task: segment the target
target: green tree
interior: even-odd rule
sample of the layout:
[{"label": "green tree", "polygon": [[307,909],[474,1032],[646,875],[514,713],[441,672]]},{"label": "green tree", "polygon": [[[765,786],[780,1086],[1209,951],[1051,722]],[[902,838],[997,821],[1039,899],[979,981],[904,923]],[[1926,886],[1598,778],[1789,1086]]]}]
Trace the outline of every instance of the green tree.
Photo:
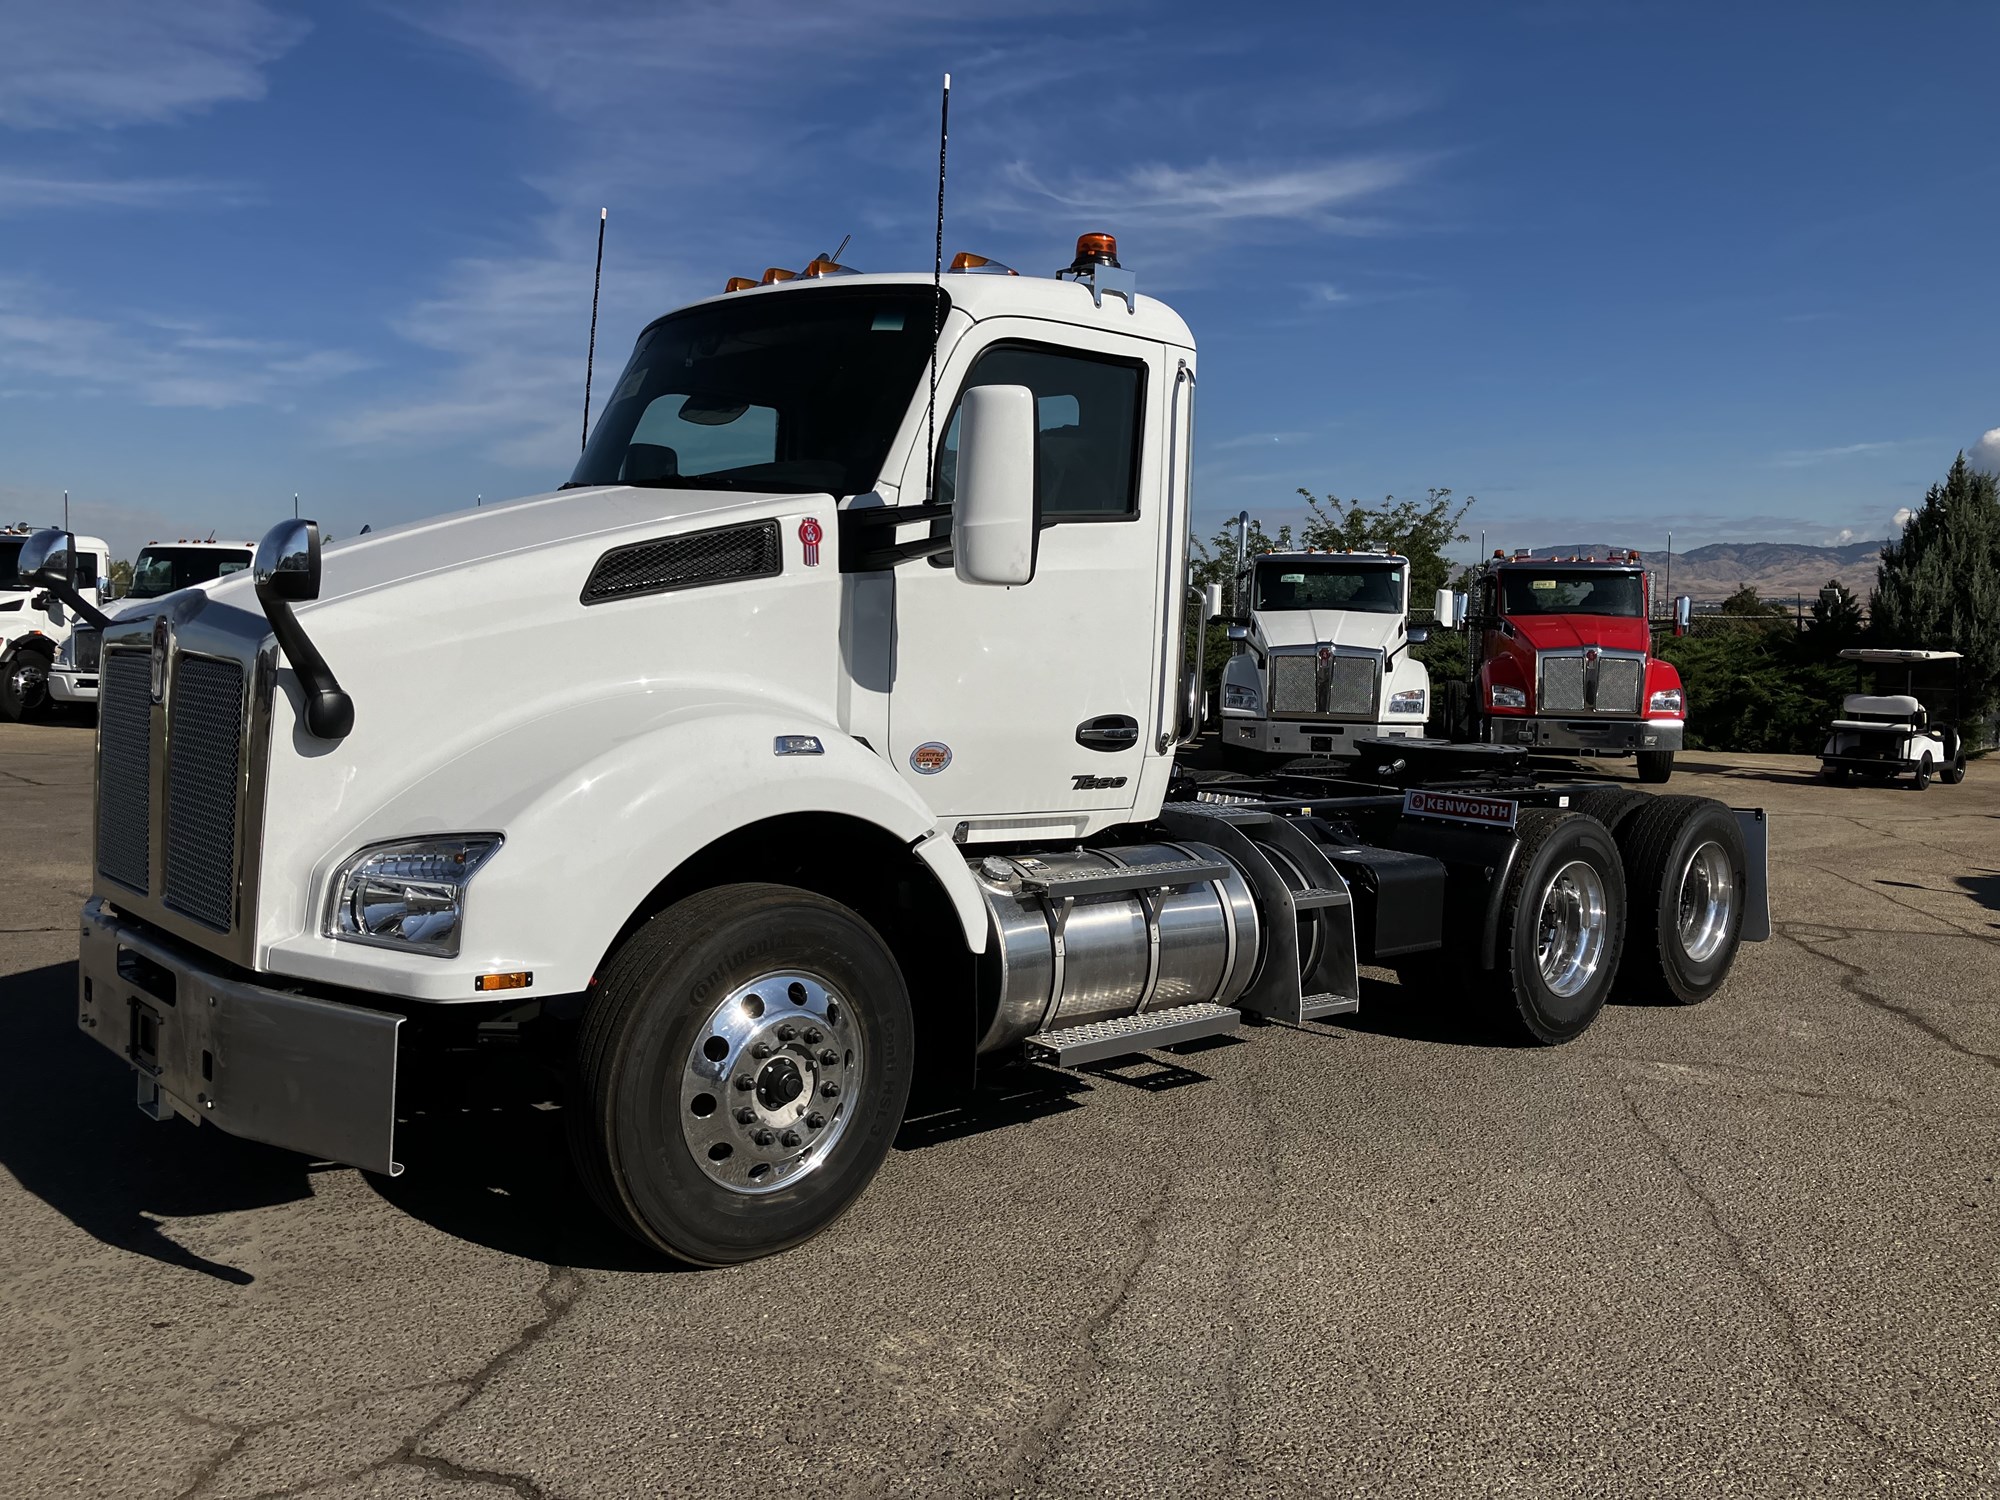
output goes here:
[{"label": "green tree", "polygon": [[133,565],[130,561],[119,559],[110,564],[109,579],[119,597],[123,598],[129,595],[134,575]]},{"label": "green tree", "polygon": [[1812,607],[1812,624],[1804,643],[1812,657],[1822,660],[1834,659],[1840,650],[1859,645],[1864,633],[1864,615],[1861,599],[1836,579],[1832,579],[1820,592]]},{"label": "green tree", "polygon": [[2000,484],[1994,476],[1971,469],[1961,451],[1943,483],[1931,485],[1920,508],[1906,522],[1901,537],[1885,546],[1872,603],[1872,633],[1883,646],[1960,651],[1965,702],[1959,711],[1965,727],[1971,731],[2000,700]]},{"label": "green tree", "polygon": [[1398,552],[1411,560],[1411,599],[1422,606],[1461,570],[1444,556],[1450,546],[1470,539],[1462,521],[1476,501],[1471,495],[1459,500],[1449,488],[1433,488],[1423,500],[1387,498],[1377,507],[1354,500],[1342,500],[1335,495],[1317,496],[1302,488],[1297,492],[1306,500],[1310,514],[1300,531],[1301,544],[1310,547]]}]

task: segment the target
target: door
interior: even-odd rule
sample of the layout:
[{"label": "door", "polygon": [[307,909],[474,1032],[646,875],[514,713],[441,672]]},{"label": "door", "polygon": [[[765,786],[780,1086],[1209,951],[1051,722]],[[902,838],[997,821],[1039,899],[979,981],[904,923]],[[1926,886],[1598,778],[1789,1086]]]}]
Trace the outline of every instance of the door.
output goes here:
[{"label": "door", "polygon": [[[958,344],[942,382],[935,498],[949,504],[956,476],[957,397],[967,385],[1023,385],[1035,394],[1039,421],[1037,480],[1040,515],[1035,576],[1027,585],[1008,588],[961,583],[945,558],[905,564],[896,570],[896,638],[890,721],[893,762],[943,820],[965,821],[967,841],[1091,830],[1129,814],[1150,768],[1162,765],[1156,742],[1163,621],[1164,393],[1175,391],[1161,346],[1078,328],[1065,330],[1062,345],[1047,343],[1047,325],[989,319]],[[925,492],[919,452],[902,493],[914,499]]]}]

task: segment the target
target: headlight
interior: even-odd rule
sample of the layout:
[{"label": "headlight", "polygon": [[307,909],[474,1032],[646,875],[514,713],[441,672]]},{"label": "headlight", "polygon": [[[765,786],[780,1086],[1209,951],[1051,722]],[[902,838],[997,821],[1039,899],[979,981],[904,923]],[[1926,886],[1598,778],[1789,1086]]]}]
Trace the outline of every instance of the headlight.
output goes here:
[{"label": "headlight", "polygon": [[1423,715],[1426,710],[1426,691],[1420,689],[1394,692],[1389,699],[1388,710],[1389,714],[1408,714]]},{"label": "headlight", "polygon": [[1223,684],[1223,709],[1243,711],[1254,713],[1261,711],[1260,695],[1257,688],[1232,684]]},{"label": "headlight", "polygon": [[1655,692],[1650,695],[1648,713],[1679,715],[1683,715],[1683,691],[1677,688]]},{"label": "headlight", "polygon": [[465,894],[472,877],[501,844],[501,835],[454,836],[380,844],[362,850],[346,862],[335,875],[325,929],[326,936],[446,957],[458,956]]},{"label": "headlight", "polygon": [[1522,688],[1502,685],[1493,685],[1489,691],[1490,706],[1497,708],[1526,709],[1527,704],[1526,692]]}]

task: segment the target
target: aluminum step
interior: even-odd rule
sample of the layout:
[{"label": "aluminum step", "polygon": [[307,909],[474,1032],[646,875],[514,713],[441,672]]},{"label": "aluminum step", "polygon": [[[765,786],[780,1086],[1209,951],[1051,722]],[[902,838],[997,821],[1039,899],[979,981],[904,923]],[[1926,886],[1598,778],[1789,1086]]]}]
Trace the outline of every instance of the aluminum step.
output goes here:
[{"label": "aluminum step", "polygon": [[1202,1002],[1040,1033],[1028,1038],[1024,1044],[1029,1060],[1067,1067],[1179,1043],[1234,1030],[1241,1022],[1240,1010]]},{"label": "aluminum step", "polygon": [[1352,904],[1350,894],[1345,891],[1308,888],[1291,892],[1294,909],[1301,911]]},{"label": "aluminum step", "polygon": [[1233,873],[1234,867],[1225,862],[1190,859],[1124,866],[1110,869],[1065,871],[1022,875],[1020,887],[1023,893],[1069,898],[1187,885],[1224,878]]},{"label": "aluminum step", "polygon": [[1358,998],[1324,992],[1302,996],[1300,1009],[1300,1020],[1322,1019],[1330,1016],[1354,1013],[1360,1009]]}]

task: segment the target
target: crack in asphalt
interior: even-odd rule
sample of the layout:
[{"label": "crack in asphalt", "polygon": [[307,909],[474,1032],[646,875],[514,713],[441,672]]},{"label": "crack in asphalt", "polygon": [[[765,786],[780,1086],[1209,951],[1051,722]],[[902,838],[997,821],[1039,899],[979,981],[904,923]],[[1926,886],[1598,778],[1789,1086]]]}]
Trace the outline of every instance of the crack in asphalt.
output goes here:
[{"label": "crack in asphalt", "polygon": [[[1276,1160],[1282,1144],[1280,1120],[1271,1104],[1274,1090],[1253,1087],[1251,1094],[1252,1111],[1261,1130],[1261,1147],[1255,1157],[1263,1166],[1260,1189],[1240,1235],[1230,1245],[1225,1263],[1240,1268],[1231,1281],[1229,1349],[1221,1381],[1220,1416],[1223,1440],[1218,1444],[1218,1460],[1241,1471],[1248,1463],[1243,1450],[1243,1371],[1252,1345],[1248,1304],[1252,1293],[1248,1277],[1240,1273],[1243,1252],[1274,1221],[1282,1183]],[[1275,1055],[1268,1049],[1263,1050],[1264,1059]]]},{"label": "crack in asphalt", "polygon": [[[1880,897],[1905,910],[1951,928],[1953,933],[1983,942],[1992,943],[2000,940],[1990,933],[1978,931],[1951,917],[1931,912],[1882,888],[1880,880],[1873,883],[1864,882],[1835,869],[1816,865],[1815,868],[1869,894]],[[1950,934],[1916,932],[1905,930],[1909,936],[1946,936]]]},{"label": "crack in asphalt", "polygon": [[1903,1446],[1850,1413],[1811,1383],[1812,1357],[1801,1337],[1796,1319],[1774,1285],[1754,1263],[1743,1240],[1725,1223],[1719,1204],[1686,1167],[1662,1133],[1646,1118],[1631,1090],[1620,1085],[1626,1106],[1638,1129],[1694,1201],[1739,1276],[1771,1311],[1777,1341],[1797,1368],[1787,1384],[1810,1406],[1861,1436],[1876,1449],[1922,1467],[1970,1481],[1984,1488],[1990,1484],[1989,1477]]},{"label": "crack in asphalt", "polygon": [[[1681,1074],[1718,1073],[1766,1083],[1772,1094],[1832,1102],[1889,1108],[1914,1113],[1919,1107],[1904,1098],[1855,1090],[1838,1091],[1829,1082],[1820,1088],[1808,1088],[1786,1080],[1800,1080],[1800,1075],[1711,1059],[1659,1058],[1606,1052],[1593,1054],[1597,1060],[1668,1069]],[[1974,1109],[1953,1111],[1955,1119],[2000,1119],[2000,1115]]]},{"label": "crack in asphalt", "polygon": [[2000,1056],[1968,1046],[1910,1008],[1870,988],[1865,981],[1868,970],[1832,953],[1802,935],[1789,923],[1776,923],[1773,928],[1776,935],[1842,970],[1841,985],[1847,992],[1871,1007],[1897,1018],[1958,1054],[2000,1068]]}]

